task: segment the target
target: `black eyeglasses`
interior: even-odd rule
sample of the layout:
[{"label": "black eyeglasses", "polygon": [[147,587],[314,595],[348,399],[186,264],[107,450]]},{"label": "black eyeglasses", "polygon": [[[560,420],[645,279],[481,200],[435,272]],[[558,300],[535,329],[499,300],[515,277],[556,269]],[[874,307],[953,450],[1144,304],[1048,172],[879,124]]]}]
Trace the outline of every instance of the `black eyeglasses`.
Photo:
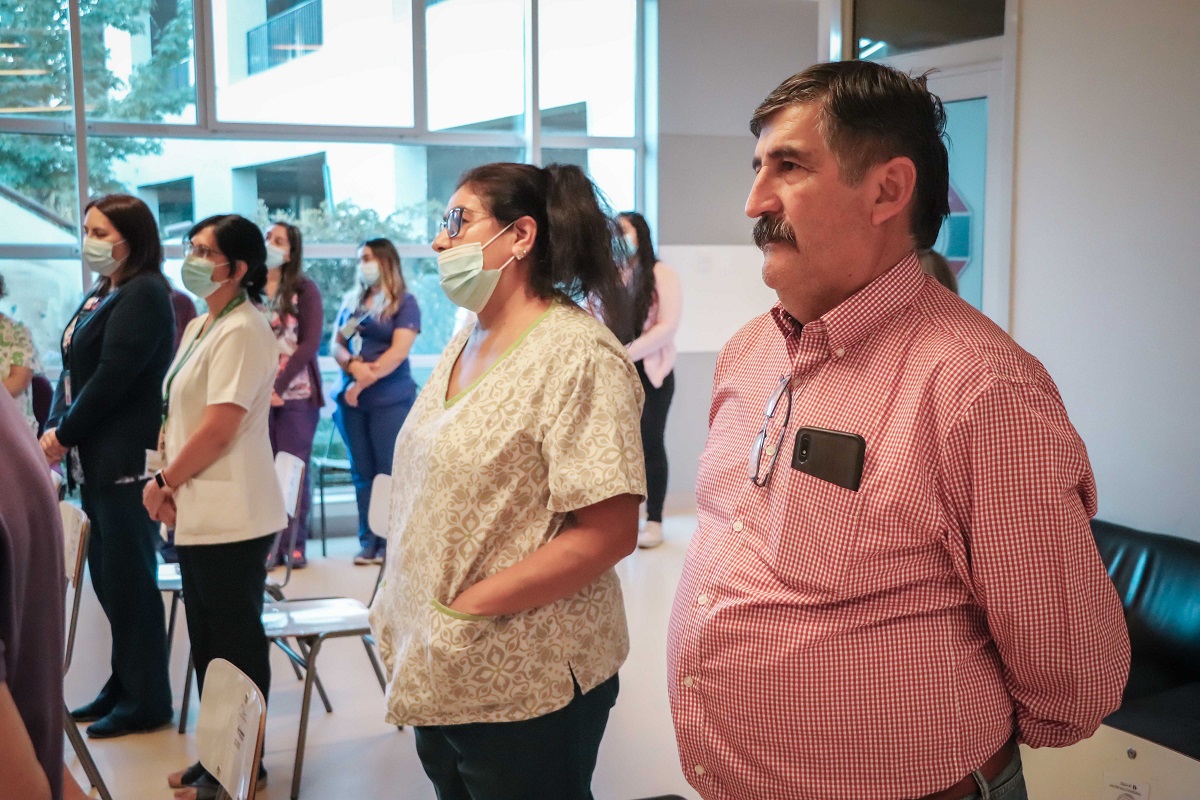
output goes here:
[{"label": "black eyeglasses", "polygon": [[[756,486],[765,487],[772,474],[781,449],[792,409],[792,394],[790,388],[791,374],[782,376],[779,385],[765,406],[763,426],[755,438],[750,451],[748,470],[750,479]],[[780,401],[786,394],[786,408],[778,439],[774,444],[765,446],[770,423],[776,413]],[[761,472],[764,450],[770,459],[765,472]]]},{"label": "black eyeglasses", "polygon": [[452,239],[458,237],[461,232],[463,224],[463,211],[470,210],[475,214],[479,214],[481,219],[487,217],[484,213],[463,207],[455,207],[450,209],[442,219],[441,228],[447,231],[448,237]]}]

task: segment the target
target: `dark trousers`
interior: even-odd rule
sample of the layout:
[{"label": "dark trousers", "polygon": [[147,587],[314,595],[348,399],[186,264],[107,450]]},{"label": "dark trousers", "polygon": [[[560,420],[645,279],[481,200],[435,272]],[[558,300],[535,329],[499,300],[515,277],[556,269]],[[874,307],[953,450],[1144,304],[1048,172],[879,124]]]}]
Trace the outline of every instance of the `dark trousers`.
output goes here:
[{"label": "dark trousers", "polygon": [[438,800],[533,800],[544,797],[559,800],[592,800],[591,783],[600,743],[620,687],[616,675],[584,695],[576,685],[575,698],[564,708],[541,717],[518,722],[415,727],[416,748],[426,774],[434,784]]},{"label": "dark trousers", "polygon": [[157,526],[149,517],[142,503],[143,481],[128,484],[112,485],[85,484],[80,487],[82,506],[91,523],[88,564],[94,589],[110,625],[112,637],[111,675],[101,692],[101,698],[117,702],[112,713],[125,720],[144,723],[170,720],[173,704],[169,681],[166,633],[162,595],[157,587]]},{"label": "dark trousers", "polygon": [[638,362],[636,366],[645,394],[645,400],[641,420],[641,434],[643,442],[647,482],[647,521],[661,522],[668,481],[668,464],[664,438],[668,412],[674,392],[675,382],[673,371],[666,376],[661,387],[655,388],[646,375],[642,363]]},{"label": "dark trousers", "polygon": [[372,482],[377,474],[390,474],[396,438],[412,406],[412,400],[380,407],[364,408],[351,407],[342,402],[338,403],[333,419],[349,450],[352,479],[356,493],[359,526],[358,537],[362,548],[374,551],[386,545],[386,540],[373,534],[369,529],[368,520]]},{"label": "dark trousers", "polygon": [[309,469],[314,437],[319,418],[320,409],[305,400],[291,400],[282,406],[270,408],[269,433],[273,455],[283,451],[291,454],[302,460],[305,466],[305,476],[301,485],[298,506],[294,517],[289,507],[289,524],[279,537],[277,551],[281,557],[286,553],[288,543],[294,541],[294,548],[303,553],[309,533],[309,516],[311,497]]},{"label": "dark trousers", "polygon": [[202,694],[207,665],[215,658],[224,658],[239,668],[268,696],[270,685],[269,644],[261,621],[266,574],[265,561],[274,541],[273,534],[262,537],[225,544],[177,546],[186,616],[198,689]]}]

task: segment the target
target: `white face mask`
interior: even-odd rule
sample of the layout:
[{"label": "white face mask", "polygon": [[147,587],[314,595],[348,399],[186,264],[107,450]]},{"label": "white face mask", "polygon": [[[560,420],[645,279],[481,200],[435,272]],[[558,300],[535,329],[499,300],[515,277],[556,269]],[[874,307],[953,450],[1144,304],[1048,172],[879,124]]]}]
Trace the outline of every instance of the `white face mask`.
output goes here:
[{"label": "white face mask", "polygon": [[447,297],[458,306],[477,313],[485,306],[495,290],[502,272],[516,257],[511,257],[497,270],[484,270],[483,250],[513,225],[515,220],[482,245],[477,242],[466,243],[453,247],[438,254],[440,284]]},{"label": "white face mask", "polygon": [[266,246],[267,257],[266,255],[266,265],[268,269],[279,269],[287,259],[285,251],[280,248],[268,243]]},{"label": "white face mask", "polygon": [[379,264],[374,261],[360,261],[358,265],[358,269],[360,281],[366,286],[373,286],[379,282],[380,278],[380,271]]},{"label": "white face mask", "polygon": [[219,289],[228,280],[217,282],[212,281],[213,272],[218,265],[210,260],[190,255],[185,258],[181,268],[181,279],[186,289],[198,297],[207,298]]},{"label": "white face mask", "polygon": [[124,259],[117,260],[113,256],[114,245],[124,241],[113,242],[100,240],[87,236],[83,244],[82,253],[84,263],[93,271],[104,277],[109,277],[120,267]]}]

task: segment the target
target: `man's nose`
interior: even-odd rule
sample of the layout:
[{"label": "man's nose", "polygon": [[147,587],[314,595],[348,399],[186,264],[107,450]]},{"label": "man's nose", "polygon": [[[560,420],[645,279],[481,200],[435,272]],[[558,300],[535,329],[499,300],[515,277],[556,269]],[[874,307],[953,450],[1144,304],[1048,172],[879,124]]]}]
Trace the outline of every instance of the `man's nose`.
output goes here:
[{"label": "man's nose", "polygon": [[760,171],[755,177],[745,207],[745,214],[751,218],[758,218],[769,214],[774,215],[782,212],[782,207],[778,195],[774,190],[773,185],[769,178]]}]

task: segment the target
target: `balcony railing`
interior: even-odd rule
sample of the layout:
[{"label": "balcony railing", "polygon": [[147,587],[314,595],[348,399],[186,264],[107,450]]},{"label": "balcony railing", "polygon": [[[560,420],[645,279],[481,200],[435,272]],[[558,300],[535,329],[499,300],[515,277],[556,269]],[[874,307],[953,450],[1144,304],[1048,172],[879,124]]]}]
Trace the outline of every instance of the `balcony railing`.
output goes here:
[{"label": "balcony railing", "polygon": [[322,0],[310,0],[274,17],[247,32],[247,58],[248,74],[253,75],[319,50],[323,44],[323,25]]}]

